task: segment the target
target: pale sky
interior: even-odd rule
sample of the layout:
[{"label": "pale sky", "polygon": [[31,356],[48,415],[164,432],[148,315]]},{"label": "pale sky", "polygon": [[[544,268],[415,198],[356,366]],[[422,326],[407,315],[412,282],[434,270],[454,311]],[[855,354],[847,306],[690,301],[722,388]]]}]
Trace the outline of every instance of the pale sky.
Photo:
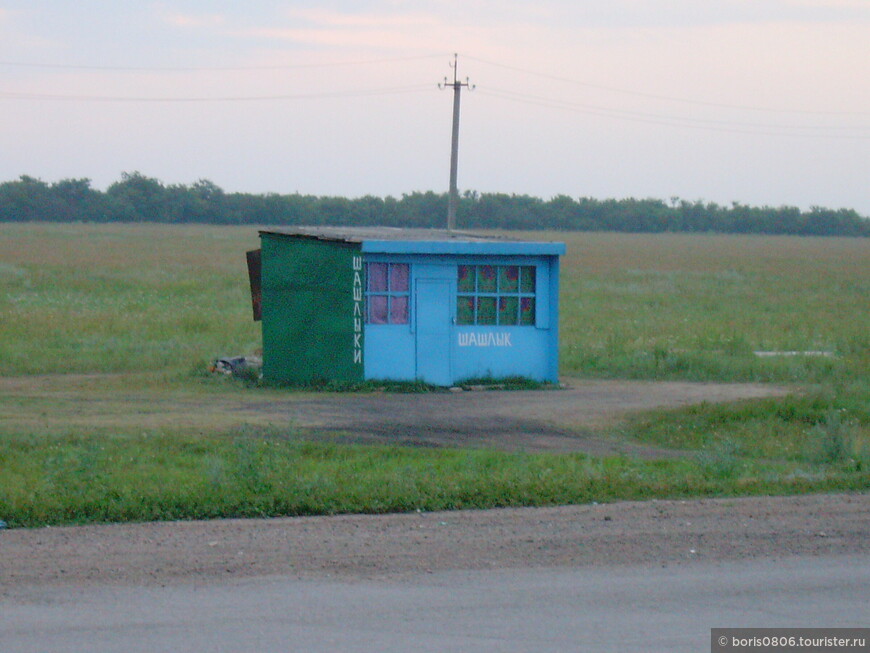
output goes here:
[{"label": "pale sky", "polygon": [[229,1],[0,0],[0,182],[26,174],[48,180],[88,177],[101,189],[134,169],[170,184],[209,179],[228,191],[357,196],[448,190],[452,91],[437,89],[457,51],[460,75],[477,87],[462,94],[459,190],[573,197],[652,197],[777,206],[853,208],[870,217],[870,0],[497,0]]}]

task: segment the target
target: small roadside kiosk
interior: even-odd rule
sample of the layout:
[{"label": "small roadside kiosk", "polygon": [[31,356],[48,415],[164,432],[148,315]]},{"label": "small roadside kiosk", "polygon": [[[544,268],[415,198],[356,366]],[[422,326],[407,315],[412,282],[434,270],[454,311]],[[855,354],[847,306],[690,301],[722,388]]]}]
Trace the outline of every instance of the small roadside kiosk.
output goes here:
[{"label": "small roadside kiosk", "polygon": [[420,381],[447,387],[469,379],[519,377],[548,382],[557,382],[559,258],[566,251],[563,243],[514,241],[454,231],[386,228],[292,227],[261,230],[260,275],[263,350],[263,374],[267,380],[290,383],[308,383],[322,381],[353,382],[368,380]]}]

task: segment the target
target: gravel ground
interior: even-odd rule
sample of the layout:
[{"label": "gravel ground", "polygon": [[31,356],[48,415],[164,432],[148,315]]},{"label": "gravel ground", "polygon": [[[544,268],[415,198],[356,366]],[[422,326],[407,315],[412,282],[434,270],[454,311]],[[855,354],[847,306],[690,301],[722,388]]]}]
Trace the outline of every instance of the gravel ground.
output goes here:
[{"label": "gravel ground", "polygon": [[37,587],[113,584],[156,586],[274,575],[352,579],[395,578],[435,571],[640,564],[662,566],[714,560],[718,561],[815,555],[864,554],[870,552],[870,494],[840,494],[677,501],[620,502],[611,504],[450,512],[130,524],[0,530],[0,595],[25,597]]}]

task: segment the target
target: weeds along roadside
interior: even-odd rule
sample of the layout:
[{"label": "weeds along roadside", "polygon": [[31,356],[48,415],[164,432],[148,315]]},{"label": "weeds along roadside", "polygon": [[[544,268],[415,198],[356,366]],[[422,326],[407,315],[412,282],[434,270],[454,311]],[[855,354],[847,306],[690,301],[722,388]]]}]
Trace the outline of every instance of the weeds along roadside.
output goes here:
[{"label": "weeds along roadside", "polygon": [[295,438],[291,432],[244,430],[218,437],[147,434],[94,437],[80,434],[59,436],[21,435],[5,438],[0,512],[11,527],[102,522],[300,515],[553,505],[635,499],[780,494],[819,491],[863,491],[870,482],[869,471],[838,455],[824,460],[811,455],[773,459],[723,449],[701,450],[695,455],[657,460],[642,460],[625,457],[594,458],[581,454],[528,454],[473,450],[368,446],[308,442]]}]

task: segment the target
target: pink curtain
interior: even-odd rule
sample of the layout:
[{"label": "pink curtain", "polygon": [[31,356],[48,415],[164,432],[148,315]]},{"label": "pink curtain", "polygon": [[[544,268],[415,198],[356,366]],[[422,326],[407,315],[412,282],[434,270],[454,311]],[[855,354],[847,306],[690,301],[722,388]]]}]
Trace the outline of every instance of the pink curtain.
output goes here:
[{"label": "pink curtain", "polygon": [[394,264],[390,266],[390,290],[393,292],[407,292],[409,289],[409,266],[406,264]]},{"label": "pink curtain", "polygon": [[383,263],[371,263],[367,265],[368,291],[387,291],[387,264]]},{"label": "pink curtain", "polygon": [[368,322],[372,324],[387,324],[387,296],[381,295],[375,295],[367,297],[368,311]]},{"label": "pink curtain", "polygon": [[408,324],[408,296],[395,296],[391,298],[390,313],[390,322],[393,324]]}]

